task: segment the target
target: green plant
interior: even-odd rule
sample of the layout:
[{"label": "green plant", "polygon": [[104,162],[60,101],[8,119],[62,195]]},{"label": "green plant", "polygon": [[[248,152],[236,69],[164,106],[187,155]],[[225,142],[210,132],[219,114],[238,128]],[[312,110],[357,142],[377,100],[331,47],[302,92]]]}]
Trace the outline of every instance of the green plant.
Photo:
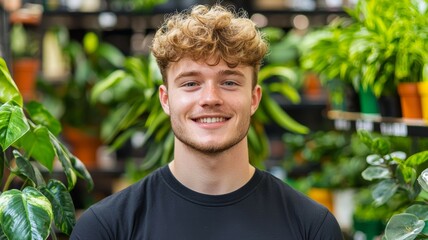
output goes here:
[{"label": "green plant", "polygon": [[428,151],[423,151],[415,153],[408,157],[406,153],[401,151],[392,151],[391,142],[383,137],[374,137],[367,131],[360,130],[358,133],[360,138],[370,149],[372,154],[368,155],[366,159],[369,166],[362,173],[363,178],[370,181],[378,181],[373,185],[372,192],[373,201],[376,206],[387,204],[394,214],[389,220],[385,229],[384,239],[424,239],[428,237],[428,228],[425,227],[428,220],[427,214],[428,210]]},{"label": "green plant", "polygon": [[[0,239],[45,239],[50,235],[55,236],[54,226],[63,233],[70,234],[75,222],[75,211],[72,199],[69,193],[74,187],[78,177],[85,179],[91,189],[93,184],[91,177],[83,164],[74,156],[69,151],[60,141],[57,137],[61,130],[61,124],[38,102],[30,102],[24,105],[23,100],[7,68],[4,60],[0,58],[0,134],[1,138],[0,145],[2,152],[0,159],[0,176],[4,184],[0,196]],[[58,159],[62,166],[62,170],[66,177],[67,186],[60,181],[49,177],[49,172],[52,172],[55,159]]]},{"label": "green plant", "polygon": [[353,83],[355,89],[364,88],[371,88],[376,96],[387,95],[393,92],[399,82],[408,81],[417,81],[428,80],[428,60],[426,51],[428,39],[426,26],[428,13],[425,0],[414,1],[410,0],[397,1],[381,0],[362,0],[352,9],[346,9],[349,17],[341,18],[322,28],[307,35],[302,45],[302,61],[305,68],[311,69],[326,78],[325,82],[336,78]]},{"label": "green plant", "polygon": [[[160,104],[158,94],[158,88],[162,83],[162,79],[154,58],[151,56],[129,57],[125,60],[124,68],[116,71],[111,74],[93,87],[92,96],[92,102],[101,102],[108,106],[110,112],[103,122],[101,133],[102,139],[115,148],[122,146],[135,132],[144,132],[144,146],[147,150],[144,161],[137,167],[130,167],[128,173],[132,175],[137,179],[143,174],[169,162],[172,158],[173,142],[174,138],[168,117],[163,111]],[[295,73],[287,67],[275,66],[264,66],[259,73],[259,82],[263,87],[263,98],[259,109],[253,117],[248,135],[251,160],[256,165],[261,166],[263,160],[267,157],[269,148],[267,135],[264,130],[264,124],[272,121],[289,130],[302,133],[307,133],[308,129],[295,121],[284,111],[272,97],[273,93],[287,97],[297,103],[300,99],[298,92],[286,82],[295,80]],[[272,81],[266,80],[273,76],[280,76]]]},{"label": "green plant", "polygon": [[10,35],[11,49],[12,55],[14,59],[25,58],[33,58],[37,57],[39,46],[39,42],[37,36],[31,31],[27,30],[23,24],[19,23],[12,24]]},{"label": "green plant", "polygon": [[41,81],[40,88],[44,93],[46,102],[50,101],[55,103],[46,103],[46,106],[53,106],[52,112],[56,112],[61,121],[65,125],[81,129],[98,137],[99,133],[98,128],[102,120],[105,115],[105,111],[102,106],[90,103],[90,91],[95,84],[115,70],[123,66],[124,56],[121,51],[111,44],[101,41],[95,32],[89,32],[85,34],[81,42],[69,39],[68,30],[63,28],[59,28],[55,31],[62,47],[63,52],[72,73],[68,75],[63,84],[46,84],[46,81]]}]

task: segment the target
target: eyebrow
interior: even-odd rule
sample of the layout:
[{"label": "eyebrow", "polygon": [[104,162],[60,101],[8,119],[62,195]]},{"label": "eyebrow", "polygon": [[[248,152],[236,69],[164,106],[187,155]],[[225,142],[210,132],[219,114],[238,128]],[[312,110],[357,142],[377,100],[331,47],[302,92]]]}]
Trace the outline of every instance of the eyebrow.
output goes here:
[{"label": "eyebrow", "polygon": [[[221,70],[216,74],[219,76],[230,76],[234,75],[242,77],[246,76],[242,73],[243,72],[237,70],[225,69],[226,70]],[[203,74],[199,71],[186,71],[181,73],[173,80],[176,81],[182,78],[189,77],[200,76]]]}]

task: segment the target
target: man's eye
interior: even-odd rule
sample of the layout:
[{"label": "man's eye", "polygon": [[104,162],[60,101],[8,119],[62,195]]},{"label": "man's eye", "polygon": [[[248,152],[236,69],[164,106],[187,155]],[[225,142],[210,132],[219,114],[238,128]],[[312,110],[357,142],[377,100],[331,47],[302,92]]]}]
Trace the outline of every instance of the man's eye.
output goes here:
[{"label": "man's eye", "polygon": [[232,81],[226,81],[225,80],[224,85],[229,86],[235,86],[238,84],[236,82]]},{"label": "man's eye", "polygon": [[185,87],[193,87],[197,86],[197,83],[195,82],[187,82],[182,85]]}]

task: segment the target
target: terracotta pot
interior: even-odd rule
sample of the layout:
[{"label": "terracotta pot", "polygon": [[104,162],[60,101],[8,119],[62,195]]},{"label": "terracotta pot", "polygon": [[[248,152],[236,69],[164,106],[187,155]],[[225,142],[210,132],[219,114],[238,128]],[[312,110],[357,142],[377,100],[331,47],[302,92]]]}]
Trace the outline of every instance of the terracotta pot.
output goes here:
[{"label": "terracotta pot", "polygon": [[428,124],[428,82],[419,82],[418,85],[418,91],[420,95],[421,99],[421,102],[422,116],[426,123]]},{"label": "terracotta pot", "polygon": [[80,129],[69,126],[64,126],[63,130],[63,134],[66,140],[71,146],[71,150],[74,155],[81,160],[84,165],[89,169],[96,169],[98,166],[97,156],[97,152],[102,143],[101,143],[100,139],[96,136],[90,135],[86,132]]},{"label": "terracotta pot", "polygon": [[25,101],[34,100],[36,99],[36,81],[40,63],[38,59],[25,58],[23,59],[15,60],[12,66],[12,70],[13,78],[15,82]]},{"label": "terracotta pot", "polygon": [[418,92],[418,87],[417,83],[414,83],[410,82],[408,83],[399,83],[397,87],[398,92],[400,96],[400,99],[402,111],[402,117],[405,118],[421,119],[422,117],[421,101],[420,96]]}]

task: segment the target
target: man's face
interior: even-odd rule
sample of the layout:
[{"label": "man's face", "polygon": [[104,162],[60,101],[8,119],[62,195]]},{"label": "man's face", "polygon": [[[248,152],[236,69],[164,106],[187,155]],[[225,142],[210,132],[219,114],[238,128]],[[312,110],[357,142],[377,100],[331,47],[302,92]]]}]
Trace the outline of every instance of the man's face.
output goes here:
[{"label": "man's face", "polygon": [[234,68],[228,67],[226,63],[222,61],[217,65],[213,66],[208,65],[204,62],[196,62],[186,58],[171,64],[167,71],[168,87],[160,86],[160,99],[164,110],[170,117],[173,130],[177,139],[187,146],[204,153],[218,153],[226,150],[245,140],[250,123],[250,117],[256,110],[261,98],[261,88],[257,85],[253,90],[252,85],[253,68],[240,65]]}]

